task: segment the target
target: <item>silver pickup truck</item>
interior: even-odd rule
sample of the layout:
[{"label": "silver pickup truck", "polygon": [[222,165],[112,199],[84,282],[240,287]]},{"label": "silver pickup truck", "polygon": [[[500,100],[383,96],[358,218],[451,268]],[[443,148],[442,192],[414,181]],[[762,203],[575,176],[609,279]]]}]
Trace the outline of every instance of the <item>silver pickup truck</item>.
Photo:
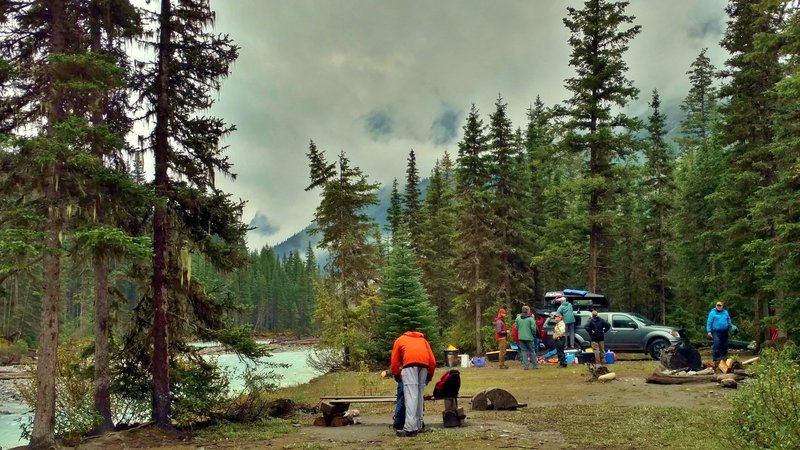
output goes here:
[{"label": "silver pickup truck", "polygon": [[[605,349],[620,353],[647,353],[654,359],[659,360],[662,352],[671,345],[680,341],[679,328],[659,325],[652,321],[636,313],[624,312],[604,312],[598,312],[598,315],[609,323],[610,329],[605,335]],[[575,317],[576,343],[580,344],[581,348],[590,347],[590,340],[588,334],[584,328],[591,318],[591,311],[575,311]],[[547,348],[552,348],[553,344],[552,337],[554,322],[553,318],[548,318],[544,325],[547,335],[544,342]]]}]

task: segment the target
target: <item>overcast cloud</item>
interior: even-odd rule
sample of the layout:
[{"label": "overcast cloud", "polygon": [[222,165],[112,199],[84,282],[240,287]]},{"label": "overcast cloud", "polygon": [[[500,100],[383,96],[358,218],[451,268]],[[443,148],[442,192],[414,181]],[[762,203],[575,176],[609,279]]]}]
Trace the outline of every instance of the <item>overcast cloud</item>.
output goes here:
[{"label": "overcast cloud", "polygon": [[[249,222],[255,215],[262,229],[249,235],[250,248],[277,244],[310,223],[319,200],[319,191],[304,192],[308,179],[306,152],[312,138],[332,161],[341,150],[374,181],[389,185],[394,177],[403,181],[408,150],[415,149],[420,175],[425,178],[446,149],[455,156],[467,110],[474,101],[485,118],[492,110],[498,94],[502,94],[515,127],[524,127],[526,110],[538,94],[548,106],[565,100],[564,79],[570,77],[568,34],[562,22],[567,6],[580,7],[583,2],[547,0],[492,1],[478,0],[391,1],[387,0],[211,0],[217,15],[216,32],[229,33],[242,50],[231,77],[225,82],[214,112],[239,128],[226,142],[238,179],[221,181],[223,189],[248,202],[244,219]],[[641,91],[640,100],[630,107],[632,113],[645,115],[651,91],[657,87],[665,105],[676,105],[686,96],[688,66],[705,46],[713,63],[720,68],[726,57],[718,43],[725,27],[724,0],[632,0],[628,10],[643,28],[628,52],[629,77]]]}]

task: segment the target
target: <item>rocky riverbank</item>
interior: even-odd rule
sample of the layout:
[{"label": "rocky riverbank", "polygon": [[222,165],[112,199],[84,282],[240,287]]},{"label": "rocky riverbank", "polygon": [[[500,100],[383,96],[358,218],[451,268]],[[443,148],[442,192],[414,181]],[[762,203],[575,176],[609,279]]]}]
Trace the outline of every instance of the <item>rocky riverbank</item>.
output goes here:
[{"label": "rocky riverbank", "polygon": [[18,392],[17,384],[29,376],[27,370],[27,366],[17,365],[12,366],[0,366],[0,402],[23,402]]}]

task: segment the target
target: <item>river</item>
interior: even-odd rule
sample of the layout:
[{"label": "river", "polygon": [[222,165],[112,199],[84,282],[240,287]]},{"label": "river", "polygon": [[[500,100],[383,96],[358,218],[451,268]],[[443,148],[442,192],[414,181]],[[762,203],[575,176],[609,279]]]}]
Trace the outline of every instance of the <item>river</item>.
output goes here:
[{"label": "river", "polygon": [[[264,360],[274,363],[283,363],[291,365],[285,368],[274,368],[274,372],[282,377],[279,382],[280,387],[286,387],[306,383],[320,374],[307,364],[306,358],[310,349],[292,351],[276,352]],[[27,415],[32,414],[27,411],[26,406],[20,403],[0,398],[0,450],[26,444],[20,437],[19,421],[24,420]],[[231,390],[240,390],[243,385],[241,374],[244,369],[244,365],[234,354],[222,354],[208,357],[216,358],[220,366],[232,372],[231,383]]]}]

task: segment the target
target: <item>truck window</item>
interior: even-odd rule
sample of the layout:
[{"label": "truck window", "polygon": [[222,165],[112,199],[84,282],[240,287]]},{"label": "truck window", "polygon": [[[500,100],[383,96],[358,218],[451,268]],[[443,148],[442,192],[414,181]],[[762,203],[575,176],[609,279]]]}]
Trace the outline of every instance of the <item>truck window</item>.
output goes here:
[{"label": "truck window", "polygon": [[616,329],[633,329],[633,320],[629,316],[620,314],[612,314],[612,327]]}]

